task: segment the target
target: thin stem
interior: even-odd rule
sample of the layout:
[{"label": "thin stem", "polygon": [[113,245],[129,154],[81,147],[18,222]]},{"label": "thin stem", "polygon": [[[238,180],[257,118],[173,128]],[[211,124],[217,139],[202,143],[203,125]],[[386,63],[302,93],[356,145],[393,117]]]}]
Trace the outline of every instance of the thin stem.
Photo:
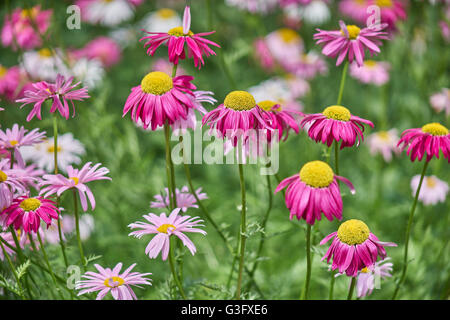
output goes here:
[{"label": "thin stem", "polygon": [[352,297],[356,283],[356,277],[352,277],[352,279],[350,285],[349,291],[348,293],[347,300],[351,300],[352,298]]},{"label": "thin stem", "polygon": [[[19,260],[22,263],[26,262],[25,261],[25,256],[20,245],[20,243],[15,231],[15,230],[11,224],[10,228],[10,232],[13,238],[15,245],[17,249]],[[32,296],[30,287],[27,276],[26,274],[25,279],[25,284],[27,292],[31,299]]]},{"label": "thin stem", "polygon": [[171,176],[171,166],[170,164],[172,163],[171,159],[170,136],[169,138],[170,132],[170,127],[167,122],[164,125],[165,140],[166,164],[166,172],[168,183],[168,188],[169,206],[169,210],[173,210],[175,206],[174,205],[173,192],[173,188]]},{"label": "thin stem", "polygon": [[[282,180],[276,172],[274,175],[279,185],[280,182],[281,183]],[[284,187],[281,191],[283,195],[284,198],[285,196],[285,191]]]},{"label": "thin stem", "polygon": [[15,153],[14,149],[11,149],[10,152],[10,169],[13,169],[13,165],[15,161]]},{"label": "thin stem", "polygon": [[335,174],[338,175],[339,175],[339,151],[338,142],[336,141],[334,141],[335,158]]},{"label": "thin stem", "polygon": [[333,270],[331,273],[330,287],[329,292],[329,300],[333,300],[334,291],[335,277],[335,273]]},{"label": "thin stem", "polygon": [[170,243],[169,250],[169,262],[172,274],[175,282],[179,290],[181,295],[184,300],[187,300],[186,296],[183,289],[182,285],[179,280],[177,274],[176,270],[175,270],[173,254],[173,248],[172,250],[173,245],[171,244]]},{"label": "thin stem", "polygon": [[308,299],[309,289],[311,274],[311,225],[307,224],[306,237],[306,249],[307,269],[304,290],[303,289],[302,294],[300,300],[306,300]]},{"label": "thin stem", "polygon": [[344,66],[341,78],[340,86],[339,91],[337,102],[337,105],[341,105],[343,94],[346,78],[347,71],[348,69],[349,63],[347,60]]},{"label": "thin stem", "polygon": [[26,300],[25,296],[24,295],[22,287],[18,276],[14,266],[10,258],[8,253],[5,248],[3,244],[4,243],[0,241],[0,244],[3,251],[4,255],[6,258],[13,274],[17,284],[20,292],[20,298],[21,296],[22,300]]},{"label": "thin stem", "polygon": [[85,258],[82,244],[81,240],[79,222],[78,203],[77,194],[75,189],[73,189],[74,208],[74,212],[76,225],[76,232],[78,245],[80,254],[81,262],[84,268],[85,266],[86,268],[86,262]]},{"label": "thin stem", "polygon": [[172,70],[172,78],[176,77],[176,74],[178,66],[177,64],[174,64]]},{"label": "thin stem", "polygon": [[208,26],[207,24],[208,30],[212,30],[213,26],[212,6],[212,1],[210,0],[206,0],[207,14],[207,18]]},{"label": "thin stem", "polygon": [[45,263],[46,263],[50,274],[55,285],[56,287],[57,285],[57,283],[54,272],[53,271],[49,262],[47,254],[42,241],[40,234],[40,232],[37,232],[37,235],[38,239],[44,258]]},{"label": "thin stem", "polygon": [[429,163],[428,161],[425,161],[421,175],[419,183],[411,209],[407,225],[405,239],[405,245],[403,261],[402,273],[400,279],[397,284],[393,295],[391,300],[395,300],[399,291],[399,290],[405,279],[407,270],[408,260],[408,250],[410,234],[414,215],[419,195],[427,168]]},{"label": "thin stem", "polygon": [[[240,299],[241,291],[242,279],[244,264],[245,249],[246,237],[246,200],[245,183],[243,167],[243,163],[238,163],[239,171],[241,191],[242,206],[241,211],[240,237],[241,237],[240,249],[239,270],[237,287],[236,294],[236,299],[238,300]],[[241,152],[243,150],[240,148]]]}]

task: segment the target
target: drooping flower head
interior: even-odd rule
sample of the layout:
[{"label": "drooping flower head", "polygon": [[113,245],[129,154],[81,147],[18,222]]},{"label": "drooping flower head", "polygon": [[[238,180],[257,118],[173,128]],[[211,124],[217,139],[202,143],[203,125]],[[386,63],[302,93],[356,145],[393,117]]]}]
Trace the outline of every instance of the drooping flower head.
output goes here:
[{"label": "drooping flower head", "polygon": [[[418,198],[425,205],[434,205],[440,202],[445,202],[447,193],[448,193],[449,189],[448,183],[439,179],[435,176],[425,176],[422,184]],[[410,183],[411,188],[413,197],[415,196],[420,180],[420,175],[415,175],[412,179]]]},{"label": "drooping flower head", "polygon": [[363,83],[368,84],[374,84],[380,86],[388,82],[389,80],[389,74],[390,64],[386,62],[379,62],[372,60],[366,60],[361,68],[355,63],[350,64],[350,75]]},{"label": "drooping flower head", "polygon": [[384,259],[386,256],[385,246],[398,246],[394,243],[382,242],[371,232],[366,224],[362,220],[351,219],[341,224],[337,232],[334,232],[325,237],[320,243],[321,246],[333,238],[333,241],[322,260],[327,259],[327,264],[332,260],[331,270],[337,270],[341,273],[345,273],[348,277],[356,277],[358,272],[366,268],[371,268],[376,262],[378,258]]},{"label": "drooping flower head", "polygon": [[96,300],[102,300],[110,291],[112,296],[116,300],[137,300],[137,298],[131,287],[132,286],[147,285],[151,285],[151,279],[147,278],[151,273],[130,272],[137,264],[133,264],[128,268],[124,272],[120,273],[122,267],[122,263],[118,263],[112,270],[109,268],[104,268],[97,264],[94,265],[99,272],[97,273],[89,271],[82,275],[84,280],[81,280],[76,283],[76,289],[81,291],[77,295],[99,291]]},{"label": "drooping flower head", "polygon": [[21,196],[13,200],[13,202],[9,207],[2,211],[1,215],[6,215],[6,226],[13,225],[16,230],[22,228],[24,232],[29,233],[32,231],[37,232],[40,226],[42,220],[48,227],[52,223],[52,219],[58,219],[59,211],[55,206],[55,202],[41,197],[35,197]]},{"label": "drooping flower head", "polygon": [[402,151],[396,146],[399,140],[398,134],[395,128],[388,131],[380,131],[370,134],[367,138],[367,143],[369,147],[371,155],[374,155],[378,153],[381,154],[386,162],[391,162],[393,154],[398,154]]},{"label": "drooping flower head", "polygon": [[243,136],[246,141],[245,135],[247,135],[250,130],[267,129],[272,130],[269,121],[269,117],[264,110],[258,107],[254,98],[251,94],[245,91],[231,91],[226,97],[223,104],[220,105],[215,109],[209,112],[203,117],[202,121],[203,127],[206,123],[211,130],[216,129],[220,138],[227,138],[232,140],[233,146],[237,145],[239,139]]},{"label": "drooping flower head", "polygon": [[32,84],[33,88],[30,90],[25,91],[24,98],[16,100],[16,102],[22,102],[21,108],[27,104],[34,103],[33,110],[27,115],[27,121],[29,121],[35,116],[37,116],[39,120],[42,120],[41,115],[41,108],[43,103],[47,100],[53,100],[50,110],[51,114],[57,111],[66,119],[68,119],[70,113],[68,101],[71,102],[73,110],[73,118],[75,115],[75,107],[73,101],[81,101],[84,99],[89,98],[86,87],[78,89],[73,89],[81,83],[79,82],[72,85],[73,76],[66,80],[62,75],[58,74],[55,83],[50,83],[43,81]]},{"label": "drooping flower head", "polygon": [[143,236],[149,234],[156,234],[146,247],[145,252],[150,258],[156,258],[162,251],[162,260],[166,260],[169,254],[170,242],[170,236],[177,236],[190,251],[193,256],[196,252],[196,248],[192,241],[184,234],[188,232],[200,233],[206,236],[206,232],[198,227],[202,227],[203,220],[201,220],[197,217],[183,216],[179,215],[181,208],[175,208],[168,217],[163,213],[159,216],[152,213],[142,216],[150,223],[142,222],[136,222],[129,225],[130,229],[139,229],[141,230],[132,231],[128,236],[134,236],[140,239]]},{"label": "drooping flower head", "polygon": [[328,220],[332,221],[334,217],[341,221],[343,205],[339,185],[336,180],[340,180],[348,186],[353,194],[355,191],[352,184],[348,179],[336,175],[328,164],[322,161],[312,161],[305,164],[302,168],[299,173],[285,179],[277,186],[275,193],[276,193],[287,187],[285,198],[286,205],[290,212],[290,219],[296,216],[298,220],[303,219],[312,226],[316,220],[321,220],[321,213],[323,213]]},{"label": "drooping flower head", "polygon": [[450,134],[447,128],[439,123],[429,123],[420,128],[407,129],[402,134],[398,144],[403,151],[407,147],[407,155],[411,157],[411,161],[415,161],[417,158],[420,162],[425,155],[426,157],[426,162],[430,161],[434,157],[438,158],[441,150],[443,154],[450,164]]},{"label": "drooping flower head", "polygon": [[194,97],[193,91],[197,88],[190,82],[195,78],[190,76],[180,76],[173,78],[163,72],[155,71],[147,74],[142,80],[140,85],[132,88],[123,109],[123,118],[131,109],[131,119],[135,122],[142,121],[145,130],[150,126],[153,131],[167,123],[171,125],[176,121],[180,119],[186,119],[190,108],[195,108],[192,100],[189,96]]},{"label": "drooping flower head", "polygon": [[67,167],[68,178],[60,174],[54,175],[44,175],[41,185],[43,187],[40,192],[40,195],[47,197],[56,193],[58,197],[65,191],[71,189],[75,189],[79,194],[81,205],[84,211],[88,210],[88,198],[93,211],[95,208],[95,199],[92,192],[86,183],[98,180],[111,180],[111,178],[104,176],[110,172],[105,166],[100,168],[101,163],[91,166],[92,162],[88,162],[80,169],[75,169],[71,166]]},{"label": "drooping flower head", "polygon": [[351,64],[354,60],[359,66],[363,66],[363,62],[365,57],[365,51],[367,48],[371,56],[380,52],[379,46],[382,44],[380,40],[384,39],[388,39],[387,33],[382,31],[387,25],[385,24],[367,27],[362,29],[355,25],[346,25],[342,20],[339,22],[341,30],[329,31],[318,29],[318,33],[314,34],[314,39],[317,40],[317,44],[325,44],[321,52],[326,56],[334,58],[337,57],[336,66],[340,65],[348,55],[348,60]]},{"label": "drooping flower head", "polygon": [[301,127],[304,128],[307,124],[311,124],[308,130],[308,134],[310,138],[317,142],[320,142],[330,147],[333,141],[341,142],[341,150],[345,147],[352,147],[357,141],[357,147],[362,140],[364,140],[363,131],[364,133],[364,124],[374,127],[373,123],[371,121],[352,115],[348,109],[342,106],[334,105],[328,107],[321,113],[306,115],[301,122]]},{"label": "drooping flower head", "polygon": [[[288,110],[283,109],[280,103],[275,102],[270,100],[266,100],[258,102],[258,106],[265,111],[269,115],[270,119],[271,127],[278,131],[278,141],[285,140],[287,139],[290,130],[293,130],[298,135],[299,127],[294,117],[297,116],[303,116],[303,113],[298,111]],[[271,133],[269,130],[267,134],[269,143],[271,140]]]},{"label": "drooping flower head", "polygon": [[[188,187],[184,186],[181,190],[176,187],[176,193],[177,207],[181,209],[183,213],[186,212],[188,208],[198,208],[196,199],[192,193],[190,193]],[[164,208],[168,209],[170,201],[169,198],[169,193],[168,188],[164,188],[164,194],[159,194],[154,196],[155,201],[150,202],[150,208]],[[198,188],[195,192],[199,200],[203,200],[208,198],[206,193],[202,193],[202,188]]]},{"label": "drooping flower head", "polygon": [[190,29],[191,22],[190,7],[186,5],[183,18],[183,26],[176,27],[171,29],[166,33],[162,32],[148,32],[149,36],[144,37],[139,41],[147,40],[144,47],[148,46],[147,53],[148,55],[153,56],[159,46],[166,44],[168,48],[169,61],[175,64],[178,64],[179,60],[183,60],[186,58],[185,43],[187,47],[187,56],[194,59],[194,65],[200,69],[204,63],[203,54],[207,57],[211,55],[215,55],[214,51],[210,49],[208,45],[210,45],[221,48],[220,46],[214,42],[213,42],[203,37],[214,33],[216,31],[194,34]]}]

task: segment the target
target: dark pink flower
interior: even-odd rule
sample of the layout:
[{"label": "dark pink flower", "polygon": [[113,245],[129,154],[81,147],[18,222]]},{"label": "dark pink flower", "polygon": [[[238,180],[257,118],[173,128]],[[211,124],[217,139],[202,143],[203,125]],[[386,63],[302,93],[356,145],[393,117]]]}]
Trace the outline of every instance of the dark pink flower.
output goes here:
[{"label": "dark pink flower", "polygon": [[[279,103],[269,100],[260,101],[257,105],[265,111],[269,118],[268,118],[272,128],[278,131],[278,141],[282,140],[280,139],[286,140],[288,136],[290,130],[293,130],[297,135],[299,131],[299,127],[295,118],[298,117],[302,117],[304,114],[301,112],[282,108],[282,107]],[[272,132],[268,131],[267,136],[269,141],[271,141],[271,133]]]}]

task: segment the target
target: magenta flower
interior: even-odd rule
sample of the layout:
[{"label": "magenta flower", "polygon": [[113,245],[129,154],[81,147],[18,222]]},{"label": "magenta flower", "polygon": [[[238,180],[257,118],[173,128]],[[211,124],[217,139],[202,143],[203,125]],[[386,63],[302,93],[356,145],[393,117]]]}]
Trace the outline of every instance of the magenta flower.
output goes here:
[{"label": "magenta flower", "polygon": [[450,164],[450,134],[448,129],[444,126],[438,123],[429,123],[420,128],[407,129],[402,134],[397,146],[400,146],[403,151],[407,146],[407,155],[411,157],[411,161],[415,161],[416,157],[420,162],[426,154],[426,160],[427,162],[431,160],[433,156],[438,158],[441,150],[443,154]]},{"label": "magenta flower", "polygon": [[173,28],[166,33],[162,32],[148,32],[149,36],[144,37],[139,41],[148,40],[143,47],[148,47],[147,52],[148,55],[153,56],[159,46],[163,44],[167,44],[168,48],[169,61],[178,65],[179,59],[184,60],[186,57],[184,46],[186,42],[187,47],[188,57],[194,59],[194,65],[200,69],[204,62],[203,56],[215,55],[214,51],[210,49],[208,45],[210,45],[221,48],[218,44],[204,38],[203,37],[214,33],[216,31],[194,34],[190,29],[191,22],[190,7],[186,6],[183,19],[183,26]]},{"label": "magenta flower", "polygon": [[368,49],[371,56],[380,52],[381,39],[388,39],[387,32],[381,32],[388,25],[373,26],[361,29],[354,25],[347,25],[341,20],[339,22],[341,29],[333,31],[328,31],[317,29],[319,32],[314,35],[314,39],[317,40],[317,44],[325,44],[321,52],[326,56],[335,58],[337,56],[336,66],[340,65],[348,55],[349,62],[351,63],[355,60],[359,66],[362,66],[365,56],[365,49]]},{"label": "magenta flower", "polygon": [[300,173],[285,179],[277,186],[275,193],[276,193],[287,187],[285,198],[287,208],[290,210],[290,219],[296,216],[298,220],[303,219],[312,226],[316,220],[321,220],[321,211],[328,220],[332,221],[334,216],[341,221],[343,205],[339,185],[336,180],[340,180],[350,188],[352,194],[355,193],[354,187],[348,179],[334,174],[332,169],[327,163],[320,161],[312,161],[305,164],[300,171]]},{"label": "magenta flower", "polygon": [[190,108],[195,108],[193,101],[189,96],[194,97],[192,90],[197,89],[191,82],[194,78],[190,76],[180,76],[173,78],[162,72],[157,71],[148,73],[142,80],[140,85],[132,88],[131,93],[128,97],[123,110],[123,117],[131,110],[131,117],[134,122],[142,121],[145,130],[151,125],[151,130],[155,130],[167,122],[171,125],[176,121],[180,119],[186,119]]},{"label": "magenta flower", "polygon": [[[287,109],[283,109],[279,103],[269,100],[266,100],[258,102],[258,106],[265,111],[269,117],[269,121],[273,129],[278,130],[278,140],[280,141],[281,139],[286,140],[288,136],[290,130],[293,130],[297,135],[299,131],[299,127],[295,118],[296,117],[305,115],[301,112]],[[269,130],[267,133],[268,141],[271,141],[271,133]]]},{"label": "magenta flower", "polygon": [[40,226],[41,219],[47,224],[47,228],[52,223],[52,219],[58,219],[59,211],[55,206],[53,201],[40,197],[35,197],[21,196],[16,198],[10,206],[1,212],[2,215],[6,215],[6,226],[8,227],[13,224],[16,230],[23,228],[23,232],[29,233],[32,231],[37,232]]},{"label": "magenta flower", "polygon": [[371,121],[352,115],[348,109],[342,106],[333,105],[328,107],[321,113],[307,115],[302,119],[300,124],[302,128],[308,125],[308,134],[310,138],[317,142],[320,142],[330,147],[334,140],[337,142],[342,141],[340,149],[353,146],[357,139],[357,147],[362,140],[364,140],[363,131],[364,133],[364,124],[374,127],[373,123]]},{"label": "magenta flower", "polygon": [[73,118],[75,115],[75,107],[72,100],[81,101],[86,98],[89,98],[86,87],[75,89],[81,82],[78,82],[72,85],[73,76],[66,80],[61,74],[57,74],[56,81],[54,84],[43,81],[32,84],[33,88],[30,90],[26,90],[24,94],[24,98],[16,100],[16,102],[23,102],[21,108],[27,104],[34,103],[34,107],[27,117],[26,121],[30,121],[35,115],[41,120],[41,105],[47,100],[52,100],[53,102],[50,110],[51,114],[58,110],[61,115],[68,120],[70,112],[68,102],[69,100],[71,102],[73,110]]},{"label": "magenta flower", "polygon": [[10,101],[15,101],[16,98],[22,96],[25,89],[29,89],[30,85],[29,81],[21,68],[17,66],[13,66],[7,69],[5,66],[0,65],[0,94],[6,97]]},{"label": "magenta flower", "polygon": [[[223,104],[220,105],[215,109],[209,112],[203,117],[202,121],[203,127],[206,123],[210,128],[212,133],[213,128],[217,130],[220,138],[227,138],[233,141],[232,142],[233,146],[236,146],[239,138],[244,137],[248,134],[250,130],[266,129],[273,130],[269,121],[270,117],[267,112],[257,106],[255,99],[251,94],[245,91],[231,91],[226,97]],[[244,139],[248,141],[248,136]]]},{"label": "magenta flower", "polygon": [[143,236],[149,234],[156,234],[146,247],[145,252],[150,258],[156,258],[162,250],[162,260],[166,260],[169,254],[170,242],[170,236],[174,235],[179,238],[182,242],[190,251],[193,256],[196,252],[196,248],[192,241],[183,233],[188,232],[200,233],[206,235],[205,231],[196,227],[202,227],[201,220],[197,217],[183,216],[178,215],[181,209],[179,208],[175,208],[168,217],[163,213],[159,216],[152,213],[142,216],[150,223],[142,222],[136,222],[129,225],[130,229],[140,229],[142,230],[132,231],[128,236],[134,236],[139,239]]},{"label": "magenta flower", "polygon": [[[181,190],[176,187],[176,193],[177,207],[183,211],[181,212],[186,212],[188,208],[192,207],[193,208],[198,208],[197,202],[193,194],[189,192],[188,186],[184,186]],[[154,196],[155,200],[150,203],[150,208],[164,208],[169,209],[169,197],[168,188],[164,188],[164,194],[159,194]],[[206,194],[201,192],[203,188],[199,188],[196,190],[196,194],[199,200],[203,200],[208,198]]]},{"label": "magenta flower", "polygon": [[380,9],[381,22],[387,24],[390,30],[396,30],[396,24],[398,20],[406,20],[407,16],[405,8],[405,2],[402,0],[370,0],[368,5],[377,5]]},{"label": "magenta flower", "polygon": [[88,210],[88,198],[92,209],[94,211],[96,202],[92,192],[86,183],[97,180],[111,180],[111,178],[104,176],[110,172],[105,166],[100,168],[101,163],[92,166],[90,161],[83,166],[81,170],[75,169],[71,166],[67,167],[68,178],[60,174],[54,175],[44,175],[40,186],[46,186],[40,191],[40,195],[47,197],[56,193],[58,197],[65,191],[69,189],[73,189],[77,190],[79,195],[81,204],[84,211]]},{"label": "magenta flower", "polygon": [[394,243],[382,242],[372,233],[364,222],[355,219],[351,219],[341,224],[337,232],[334,232],[325,237],[320,243],[321,246],[333,238],[332,243],[322,260],[327,259],[327,264],[332,258],[332,270],[338,269],[340,273],[346,273],[347,276],[354,277],[364,268],[371,268],[376,262],[379,255],[383,260],[386,256],[385,246],[398,246]]},{"label": "magenta flower", "polygon": [[2,159],[0,162],[0,192],[4,194],[4,197],[8,198],[10,192],[16,192],[20,194],[26,192],[27,190],[26,184],[24,180],[22,175],[14,169],[10,169],[11,165],[9,159]]},{"label": "magenta flower", "polygon": [[132,286],[147,285],[151,285],[151,279],[147,278],[151,273],[130,272],[137,265],[133,264],[121,274],[120,271],[122,267],[122,263],[118,263],[112,270],[109,268],[104,269],[103,267],[97,264],[94,265],[99,272],[99,273],[88,271],[82,277],[86,280],[81,280],[76,283],[76,289],[81,290],[77,295],[99,291],[96,300],[102,300],[109,291],[115,300],[137,300],[137,298],[131,287]]}]

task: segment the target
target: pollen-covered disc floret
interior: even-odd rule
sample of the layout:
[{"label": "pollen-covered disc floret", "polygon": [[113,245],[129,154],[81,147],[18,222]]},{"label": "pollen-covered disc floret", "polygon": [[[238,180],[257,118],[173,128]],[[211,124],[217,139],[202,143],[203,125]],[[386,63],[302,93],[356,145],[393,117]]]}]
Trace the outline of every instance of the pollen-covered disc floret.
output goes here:
[{"label": "pollen-covered disc floret", "polygon": [[183,28],[182,26],[178,26],[180,27],[176,27],[169,30],[168,33],[170,35],[178,37],[187,36],[191,37],[195,34],[190,30],[189,29],[188,33],[184,33]]},{"label": "pollen-covered disc floret", "polygon": [[20,208],[21,208],[25,211],[33,211],[39,208],[41,204],[41,201],[37,198],[25,198],[20,204]]},{"label": "pollen-covered disc floret", "polygon": [[361,244],[369,238],[370,231],[367,225],[360,220],[352,219],[341,224],[338,229],[337,234],[340,240],[345,243],[352,245]]},{"label": "pollen-covered disc floret", "polygon": [[428,133],[434,136],[444,136],[449,134],[449,130],[444,126],[439,123],[430,123],[423,126],[422,129],[423,132]]},{"label": "pollen-covered disc floret", "polygon": [[256,106],[256,102],[253,96],[249,93],[245,91],[231,91],[226,97],[224,101],[224,105],[228,108],[238,111],[246,110],[250,110],[254,108]]},{"label": "pollen-covered disc floret", "polygon": [[355,40],[358,36],[360,33],[361,29],[355,25],[347,25],[346,28],[347,26],[348,35],[345,34],[344,30],[341,29],[341,33],[343,36],[347,36],[350,40]]},{"label": "pollen-covered disc floret", "polygon": [[334,175],[333,171],[330,166],[326,163],[322,161],[311,161],[304,165],[300,171],[299,175],[301,180],[308,185],[315,188],[323,188],[328,187],[332,183],[334,179]]},{"label": "pollen-covered disc floret", "polygon": [[334,105],[326,108],[323,112],[324,115],[329,119],[331,119],[343,121],[349,121],[351,117],[351,114],[349,110],[342,106]]},{"label": "pollen-covered disc floret", "polygon": [[[274,106],[275,106],[280,104],[271,100],[266,100],[258,102],[258,106],[264,110],[265,111],[271,111]],[[281,111],[281,107],[280,107],[278,111]]]},{"label": "pollen-covered disc floret", "polygon": [[141,87],[143,92],[155,95],[161,95],[169,91],[173,88],[173,82],[170,76],[163,72],[155,71],[157,72],[150,72],[142,79],[141,83]]}]

